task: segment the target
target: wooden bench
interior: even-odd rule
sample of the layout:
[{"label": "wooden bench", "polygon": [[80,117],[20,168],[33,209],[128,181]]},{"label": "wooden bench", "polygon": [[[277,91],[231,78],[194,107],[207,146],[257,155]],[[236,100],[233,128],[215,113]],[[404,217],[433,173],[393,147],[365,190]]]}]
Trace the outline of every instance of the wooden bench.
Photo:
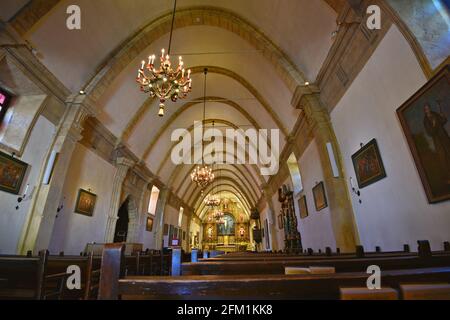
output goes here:
[{"label": "wooden bench", "polygon": [[2,279],[2,283],[0,287],[0,299],[33,299],[42,300],[54,298],[59,299],[61,298],[67,274],[53,271],[48,268],[49,255],[49,251],[40,251],[38,257],[20,256],[4,256],[0,257],[0,279]]},{"label": "wooden bench", "polygon": [[[124,265],[124,247],[112,244],[106,246],[103,255],[99,295],[99,299],[103,300],[128,299],[262,299],[340,299],[340,287],[358,287],[365,286],[368,275],[364,272],[353,272],[339,273],[332,275],[248,275],[242,276],[212,275],[206,276],[154,277],[132,276],[126,278],[123,271]],[[436,281],[448,281],[450,277],[450,267],[434,268],[412,269],[382,271],[382,286],[396,288],[405,283],[424,283]]]},{"label": "wooden bench", "polygon": [[337,259],[305,259],[301,258],[293,259],[279,259],[273,260],[269,259],[265,259],[250,261],[227,261],[225,262],[207,261],[196,263],[183,263],[181,269],[181,275],[244,275],[267,274],[284,274],[286,267],[293,267],[308,268],[312,266],[319,267],[334,267],[337,272],[365,272],[370,265],[377,265],[383,270],[408,269],[431,267],[441,267],[450,266],[450,255],[436,256],[426,257],[410,256],[386,257]]}]

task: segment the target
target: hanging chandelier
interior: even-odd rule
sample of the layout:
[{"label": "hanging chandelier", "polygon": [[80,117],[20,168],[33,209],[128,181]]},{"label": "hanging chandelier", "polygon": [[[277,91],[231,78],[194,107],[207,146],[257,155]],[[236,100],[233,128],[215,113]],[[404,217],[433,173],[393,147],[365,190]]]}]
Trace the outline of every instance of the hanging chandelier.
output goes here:
[{"label": "hanging chandelier", "polygon": [[206,206],[211,207],[217,207],[219,206],[221,201],[219,197],[217,195],[213,195],[210,194],[205,198],[204,202]]},{"label": "hanging chandelier", "polygon": [[191,180],[196,183],[197,183],[197,185],[203,189],[211,183],[212,183],[215,177],[214,173],[212,173],[212,168],[206,165],[201,165],[203,166],[197,166],[193,171],[191,174]]},{"label": "hanging chandelier", "polygon": [[[213,172],[212,173],[212,168],[207,165],[203,163],[203,156],[202,154],[201,164],[196,167],[191,174],[191,180],[196,183],[199,187],[203,189],[214,181],[215,176]],[[206,67],[204,70],[204,92],[203,115],[203,125],[205,124],[206,110],[206,77],[208,69]],[[202,152],[204,149],[204,142],[202,138]]]},{"label": "hanging chandelier", "polygon": [[171,101],[175,102],[179,99],[185,98],[190,91],[192,87],[191,70],[185,70],[183,61],[181,56],[179,57],[178,66],[175,70],[170,60],[170,53],[176,7],[177,0],[175,0],[174,5],[168,50],[167,54],[165,56],[165,49],[161,49],[160,64],[157,70],[155,64],[156,55],[152,55],[148,57],[148,62],[142,61],[136,80],[138,83],[142,92],[147,93],[152,97],[157,97],[160,101],[158,114],[161,118],[164,114],[165,102],[170,99]]}]

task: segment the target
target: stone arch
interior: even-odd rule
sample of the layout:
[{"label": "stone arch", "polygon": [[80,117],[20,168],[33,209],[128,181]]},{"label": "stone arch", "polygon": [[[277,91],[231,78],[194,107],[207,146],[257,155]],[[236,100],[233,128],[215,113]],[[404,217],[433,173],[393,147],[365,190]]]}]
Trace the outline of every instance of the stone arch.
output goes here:
[{"label": "stone arch", "polygon": [[[288,136],[289,132],[279,117],[274,110],[274,109],[253,85],[241,76],[234,72],[225,68],[214,66],[199,66],[191,68],[192,74],[201,73],[206,68],[208,68],[208,73],[213,73],[223,75],[231,78],[235,80],[239,83],[253,95],[268,113],[271,118],[281,131],[284,136]],[[122,140],[126,140],[131,136],[137,125],[148,111],[150,106],[154,100],[153,98],[148,98],[133,116],[126,126],[122,134]],[[168,127],[172,121],[176,120],[175,113],[166,124],[165,122],[164,128]],[[188,107],[189,103],[187,103],[179,109]],[[145,150],[151,149],[152,142]],[[227,99],[223,99],[228,101]]]},{"label": "stone arch", "polygon": [[[305,78],[288,56],[265,35],[249,22],[242,17],[231,11],[215,7],[202,6],[179,9],[176,13],[174,27],[176,29],[191,26],[205,25],[223,28],[238,35],[248,42],[258,50],[261,50],[263,56],[272,64],[282,80],[290,91],[294,92],[296,87],[305,82]],[[99,99],[109,86],[128,64],[150,44],[170,31],[171,26],[172,12],[168,12],[152,21],[133,35],[121,43],[118,47],[111,55],[97,70],[99,70],[93,78],[89,80],[84,90],[94,101],[98,101]]]},{"label": "stone arch", "polygon": [[[136,200],[132,194],[125,194],[122,198],[120,203],[121,203],[120,207],[121,206],[126,202],[128,201],[128,207],[127,205],[128,213],[128,224],[127,237],[126,242],[131,243],[132,243],[136,242],[138,237],[139,221],[139,215],[138,208]],[[118,214],[116,218],[118,219]],[[117,224],[117,219],[116,222]]]}]

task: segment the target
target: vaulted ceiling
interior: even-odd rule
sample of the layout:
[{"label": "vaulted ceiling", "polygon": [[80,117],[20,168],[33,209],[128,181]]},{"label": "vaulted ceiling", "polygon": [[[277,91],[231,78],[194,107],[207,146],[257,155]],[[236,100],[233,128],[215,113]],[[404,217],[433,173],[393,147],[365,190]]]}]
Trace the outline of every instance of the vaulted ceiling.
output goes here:
[{"label": "vaulted ceiling", "polygon": [[[173,129],[180,128],[192,129],[195,120],[201,120],[203,116],[203,69],[208,66],[206,118],[210,124],[213,120],[219,128],[249,128],[280,129],[280,150],[284,147],[286,138],[292,130],[299,115],[299,110],[294,109],[290,103],[296,85],[314,81],[332,44],[331,34],[336,28],[337,11],[342,4],[341,0],[178,0],[175,27],[172,43],[172,56],[183,55],[186,66],[193,69],[193,89],[187,99],[167,104],[165,117],[157,117],[158,103],[140,92],[135,82],[136,73],[141,60],[153,53],[157,54],[168,45],[173,0],[52,0],[34,26],[25,32],[24,36],[38,50],[41,61],[72,93],[83,89],[98,104],[98,119],[186,202],[202,210],[201,198],[210,192],[220,192],[235,196],[247,213],[261,196],[261,185],[267,180],[254,165],[231,165],[219,166],[214,170],[221,172],[216,188],[208,188],[203,196],[190,182],[189,174],[192,169],[190,165],[175,166],[170,160],[170,152],[174,145],[169,139]],[[82,29],[70,31],[66,27],[66,8],[74,3],[81,7]],[[1,19],[14,21],[16,13],[26,1],[6,0]]]}]

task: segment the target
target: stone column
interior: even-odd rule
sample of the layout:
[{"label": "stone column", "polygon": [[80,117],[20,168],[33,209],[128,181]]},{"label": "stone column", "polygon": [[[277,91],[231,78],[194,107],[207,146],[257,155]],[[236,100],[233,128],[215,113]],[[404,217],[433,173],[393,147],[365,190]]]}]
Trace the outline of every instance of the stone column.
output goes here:
[{"label": "stone column", "polygon": [[[87,116],[94,115],[94,109],[87,96],[70,96],[66,102],[67,108],[66,112],[58,128],[53,142],[46,156],[46,158],[42,166],[35,193],[33,197],[29,212],[27,216],[18,246],[18,253],[23,254],[30,250],[36,253],[37,251],[48,248],[51,237],[59,203],[64,185],[65,179],[76,143],[82,138],[83,123]],[[51,181],[48,185],[41,184],[48,160],[52,151],[59,153],[59,157],[55,165]]]},{"label": "stone column", "polygon": [[270,233],[271,245],[272,250],[277,250],[281,249],[278,244],[278,240],[276,226],[277,216],[274,209],[269,185],[265,184],[260,187],[263,191],[263,196],[267,203],[268,211]]},{"label": "stone column", "polygon": [[116,225],[118,218],[118,213],[123,184],[124,181],[129,169],[134,166],[134,162],[124,157],[120,157],[116,159],[116,170],[114,178],[112,194],[111,193],[110,207],[107,220],[105,236],[105,242],[109,243],[113,242],[114,238],[114,233]]},{"label": "stone column", "polygon": [[162,249],[163,244],[163,240],[164,218],[164,214],[166,205],[170,191],[171,190],[166,187],[164,187],[160,189],[159,198],[157,205],[156,212],[156,224],[155,222],[156,229],[154,233],[154,244],[156,249]]},{"label": "stone column", "polygon": [[[326,189],[331,215],[332,224],[337,246],[344,252],[354,252],[355,246],[359,243],[359,239],[352,206],[346,181],[339,147],[329,115],[328,111],[323,105],[320,100],[320,92],[317,86],[312,85],[310,86],[301,86],[297,87],[292,100],[292,106],[303,109],[307,122],[312,130],[319,152],[321,165],[323,170]],[[334,177],[326,145],[329,141],[332,145],[339,172],[339,177]]]}]

